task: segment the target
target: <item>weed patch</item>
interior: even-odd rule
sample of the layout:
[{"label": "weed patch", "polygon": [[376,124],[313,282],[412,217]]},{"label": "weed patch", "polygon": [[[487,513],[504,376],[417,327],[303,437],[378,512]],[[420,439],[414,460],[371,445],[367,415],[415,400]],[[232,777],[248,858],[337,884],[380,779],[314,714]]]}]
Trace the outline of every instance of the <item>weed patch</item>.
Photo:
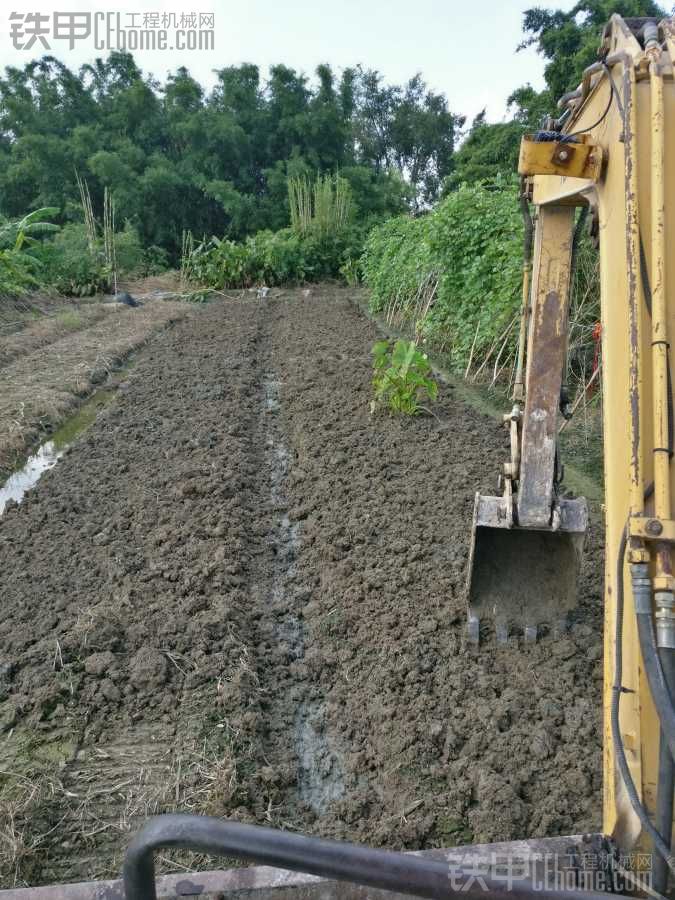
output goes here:
[{"label": "weed patch", "polygon": [[438,386],[431,374],[431,365],[426,355],[419,351],[414,341],[407,341],[398,339],[392,347],[389,341],[379,341],[373,347],[373,384],[375,396],[373,409],[378,405],[386,405],[391,412],[412,415],[419,413],[423,408],[419,402],[426,397],[433,401],[437,396]]}]

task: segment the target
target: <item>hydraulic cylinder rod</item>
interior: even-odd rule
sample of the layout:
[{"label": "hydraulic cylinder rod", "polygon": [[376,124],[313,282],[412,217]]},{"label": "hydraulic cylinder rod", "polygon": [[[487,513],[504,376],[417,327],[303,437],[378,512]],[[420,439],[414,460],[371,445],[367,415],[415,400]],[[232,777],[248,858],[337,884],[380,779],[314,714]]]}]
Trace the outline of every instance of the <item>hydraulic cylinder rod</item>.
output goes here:
[{"label": "hydraulic cylinder rod", "polygon": [[[652,221],[651,254],[652,327],[651,332],[653,377],[654,511],[656,518],[668,520],[671,516],[669,411],[668,384],[669,345],[668,340],[665,272],[666,258],[665,231],[665,196],[664,163],[665,154],[663,80],[659,64],[660,48],[657,40],[653,39],[652,45],[648,50],[650,57],[651,133],[651,213]],[[671,589],[672,566],[670,549],[666,543],[657,545],[656,564],[656,579],[667,579],[661,583],[657,580],[654,586],[657,592]]]}]

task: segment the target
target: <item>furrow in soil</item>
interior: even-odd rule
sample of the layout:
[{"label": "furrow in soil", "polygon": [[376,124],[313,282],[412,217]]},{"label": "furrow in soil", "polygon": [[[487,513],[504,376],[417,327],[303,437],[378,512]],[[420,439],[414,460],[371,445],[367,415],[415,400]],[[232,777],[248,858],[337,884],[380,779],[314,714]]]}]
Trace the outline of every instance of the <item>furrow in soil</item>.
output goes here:
[{"label": "furrow in soil", "polygon": [[[593,524],[570,632],[532,645],[466,647],[463,593],[474,493],[494,490],[493,480],[508,452],[508,436],[495,422],[463,404],[442,384],[432,415],[401,419],[371,412],[371,347],[379,334],[351,302],[349,290],[328,286],[212,303],[149,342],[110,404],[18,506],[9,504],[0,524],[0,744],[5,762],[0,780],[0,882],[3,886],[115,876],[130,835],[150,813],[175,810],[199,812],[394,848],[414,849],[595,830],[601,821],[601,529]],[[180,865],[212,868],[215,861],[182,855]]]}]

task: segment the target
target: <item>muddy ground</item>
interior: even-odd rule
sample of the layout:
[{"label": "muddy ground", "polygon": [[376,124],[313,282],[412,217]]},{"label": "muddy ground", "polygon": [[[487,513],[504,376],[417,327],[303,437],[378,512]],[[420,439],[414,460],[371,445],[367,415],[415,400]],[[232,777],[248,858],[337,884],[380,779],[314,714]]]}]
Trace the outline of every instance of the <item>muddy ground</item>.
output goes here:
[{"label": "muddy ground", "polygon": [[574,625],[566,636],[529,645],[465,647],[463,590],[474,491],[491,489],[507,446],[501,428],[442,388],[433,415],[404,420],[370,415],[370,348],[378,333],[341,288],[327,287],[270,298],[214,302],[149,341],[116,396],[91,429],[25,499],[0,518],[0,718],[5,775],[0,775],[0,859],[3,884],[76,880],[117,874],[128,833],[151,811],[187,809],[391,847],[419,848],[594,830],[601,821],[601,534],[591,533]]},{"label": "muddy ground", "polygon": [[[161,299],[151,294],[143,294],[142,306],[135,308],[102,301],[102,297],[83,300],[70,300],[63,298],[30,298],[13,301],[5,300],[0,305],[0,477],[4,479],[14,470],[28,448],[40,441],[77,408],[87,394],[108,380],[111,374],[158,329],[189,314],[190,304]],[[133,288],[145,288],[149,279],[134,284]]]}]

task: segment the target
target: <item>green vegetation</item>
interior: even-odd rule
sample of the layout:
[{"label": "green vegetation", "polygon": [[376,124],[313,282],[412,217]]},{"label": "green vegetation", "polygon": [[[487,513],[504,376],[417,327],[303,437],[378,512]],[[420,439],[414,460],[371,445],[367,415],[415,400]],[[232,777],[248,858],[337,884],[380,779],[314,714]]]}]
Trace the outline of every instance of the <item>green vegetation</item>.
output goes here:
[{"label": "green vegetation", "polygon": [[372,348],[373,360],[373,385],[375,399],[372,406],[373,411],[379,405],[386,405],[391,412],[412,415],[418,414],[423,408],[419,402],[426,397],[432,401],[436,399],[438,387],[431,374],[431,365],[425,353],[420,351],[415,342],[398,339],[392,347],[388,340],[378,341]]},{"label": "green vegetation", "polygon": [[[371,312],[384,318],[388,325],[410,332],[450,370],[494,385],[512,374],[521,301],[523,227],[514,183],[497,182],[501,188],[464,185],[440,202],[430,214],[419,218],[397,217],[370,231],[361,262],[365,283],[370,288],[369,303]],[[571,388],[586,384],[592,375],[598,343],[594,332],[600,316],[597,253],[580,222],[570,314],[570,333],[567,378]]]},{"label": "green vegetation", "polygon": [[515,325],[520,303],[522,255],[522,225],[514,188],[496,191],[477,186],[463,186],[440,203],[430,214],[417,219],[402,217],[394,219],[373,230],[368,237],[362,263],[366,283],[370,289],[370,311],[384,315],[391,324],[409,326],[430,349],[448,356],[452,369],[466,368],[470,358],[483,358],[494,348],[496,340]]},{"label": "green vegetation", "polygon": [[354,269],[363,244],[363,232],[359,229],[345,229],[338,234],[329,236],[313,233],[303,236],[288,228],[274,232],[264,230],[240,243],[214,237],[196,246],[190,256],[184,272],[189,280],[213,288],[245,288],[258,285],[273,286],[288,283],[299,283],[337,277]]},{"label": "green vegetation", "polygon": [[137,230],[128,222],[117,232],[114,227],[114,206],[107,191],[105,195],[102,224],[96,219],[86,183],[78,179],[81,196],[83,222],[69,222],[62,226],[46,220],[57,218],[60,212],[57,207],[43,207],[17,220],[0,223],[0,297],[21,296],[30,290],[51,289],[70,296],[85,296],[114,289],[116,284],[115,273],[145,275],[164,270],[167,266],[167,254],[161,248],[153,247],[143,250]]},{"label": "green vegetation", "polygon": [[183,240],[182,271],[185,279],[214,288],[244,288],[256,285],[273,286],[286,283],[299,283],[343,276],[346,280],[358,278],[358,259],[362,251],[365,232],[364,228],[352,224],[353,212],[351,187],[341,176],[324,175],[311,182],[305,176],[289,179],[288,192],[291,226],[277,231],[262,231],[240,243],[213,237],[194,246],[191,235]]},{"label": "green vegetation", "polygon": [[300,235],[315,233],[326,236],[339,234],[346,228],[353,216],[352,190],[348,182],[339,176],[332,177],[328,175],[319,176],[312,185],[306,176],[289,178],[288,187],[291,230]]},{"label": "green vegetation", "polygon": [[108,189],[122,225],[126,220],[137,232],[143,247],[160,247],[175,265],[180,255],[182,233],[189,230],[199,238],[215,234],[227,240],[241,240],[260,231],[274,231],[288,227],[287,179],[313,179],[337,171],[350,187],[354,217],[363,225],[403,211],[408,205],[434,201],[453,164],[453,151],[463,119],[449,112],[445,98],[429,90],[418,74],[404,86],[386,85],[378,73],[361,67],[346,68],[338,78],[328,65],[318,66],[313,80],[283,65],[272,66],[266,82],[254,64],[221,68],[214,88],[208,95],[184,67],[169,75],[164,85],[142,72],[129,53],[115,52],[75,72],[49,55],[18,68],[9,66],[0,80],[0,215],[15,220],[27,210],[43,206],[59,207],[59,224],[82,221],[81,193],[76,172],[87,182],[93,208],[99,215]]},{"label": "green vegetation", "polygon": [[[20,220],[0,226],[0,296],[20,296],[30,290],[51,289],[70,296],[84,296],[111,290],[113,286],[113,266],[105,235],[97,232],[93,236],[85,223],[69,223],[60,228],[52,223],[41,221],[43,217],[55,216],[59,211],[54,208],[42,208]],[[114,239],[115,264],[119,272],[145,274],[153,266],[157,248],[151,248],[150,253],[143,252],[138,235],[134,228],[128,225],[123,230],[116,233]]]},{"label": "green vegetation", "polygon": [[39,283],[37,277],[41,268],[41,263],[35,252],[39,243],[39,236],[58,231],[58,226],[45,220],[58,213],[58,209],[45,207],[37,210],[16,221],[0,223],[0,296],[7,294],[20,295]]},{"label": "green vegetation", "polygon": [[663,17],[667,13],[652,0],[581,0],[568,10],[534,7],[525,11],[523,17],[524,38],[519,48],[534,47],[546,61],[545,74],[546,87],[538,92],[528,84],[513,90],[507,102],[512,114],[511,121],[493,124],[486,123],[484,112],[476,117],[463,144],[455,156],[453,170],[446,179],[445,190],[455,189],[463,183],[473,183],[478,180],[491,182],[500,175],[509,175],[516,169],[521,135],[540,128],[548,114],[556,114],[556,104],[561,95],[579,86],[584,68],[596,61],[603,27],[615,12],[625,18],[648,16]]},{"label": "green vegetation", "polygon": [[111,275],[110,269],[106,266],[102,250],[97,244],[90,245],[85,225],[72,223],[67,225],[49,242],[45,242],[39,252],[42,267],[40,280],[44,285],[53,287],[58,291],[67,295],[84,296],[107,290],[110,283]]}]

